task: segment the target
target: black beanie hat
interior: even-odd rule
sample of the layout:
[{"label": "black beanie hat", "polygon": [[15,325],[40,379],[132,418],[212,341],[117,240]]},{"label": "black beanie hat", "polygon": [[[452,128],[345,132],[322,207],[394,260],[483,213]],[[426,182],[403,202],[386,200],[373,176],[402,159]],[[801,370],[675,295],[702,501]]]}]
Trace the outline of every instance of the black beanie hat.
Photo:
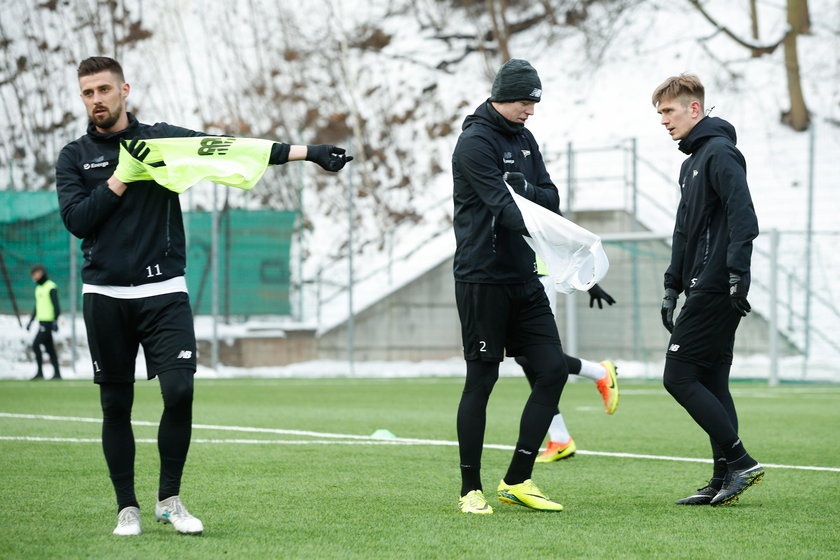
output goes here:
[{"label": "black beanie hat", "polygon": [[541,100],[542,89],[541,82],[536,70],[527,61],[519,59],[511,59],[504,64],[497,73],[492,86],[490,101],[499,102],[508,102],[526,100],[537,102]]}]

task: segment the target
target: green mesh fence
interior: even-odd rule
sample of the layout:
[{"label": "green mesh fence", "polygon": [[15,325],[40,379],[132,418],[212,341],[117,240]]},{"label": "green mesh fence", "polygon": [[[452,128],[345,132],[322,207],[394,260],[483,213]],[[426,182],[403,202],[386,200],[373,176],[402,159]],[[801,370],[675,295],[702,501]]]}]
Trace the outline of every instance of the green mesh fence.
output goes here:
[{"label": "green mesh fence", "polygon": [[[218,241],[219,300],[218,312],[224,315],[287,315],[291,313],[290,300],[290,250],[296,216],[295,212],[262,210],[258,211],[228,210],[219,214]],[[204,212],[187,212],[184,216],[188,239],[187,281],[195,314],[210,314],[212,310],[213,276],[211,252],[212,214]]]},{"label": "green mesh fence", "polygon": [[[218,240],[218,312],[225,315],[290,315],[290,250],[297,212],[258,210],[228,210],[219,213]],[[51,279],[58,285],[61,304],[65,311],[69,306],[71,242],[76,244],[77,269],[79,275],[83,264],[79,242],[69,234],[61,221],[55,192],[16,192],[0,191],[0,293],[0,313],[11,314],[17,310],[25,322],[34,307],[34,286],[29,275],[29,268],[37,262],[45,266]],[[188,239],[187,281],[195,314],[210,314],[213,308],[212,214],[208,212],[183,212]],[[80,276],[76,284],[81,292]]]}]

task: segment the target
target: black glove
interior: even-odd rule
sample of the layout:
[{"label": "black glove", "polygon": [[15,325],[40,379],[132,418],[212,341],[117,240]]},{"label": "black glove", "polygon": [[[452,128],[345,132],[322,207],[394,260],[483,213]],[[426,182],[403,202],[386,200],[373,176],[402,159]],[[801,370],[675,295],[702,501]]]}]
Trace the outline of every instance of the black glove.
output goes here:
[{"label": "black glove", "polygon": [[[129,155],[141,162],[145,162],[145,159],[152,150],[147,146],[145,141],[138,139],[132,139],[130,140],[122,140],[121,143]],[[165,166],[165,161],[160,161],[158,162],[153,162],[146,164],[152,167],[161,167]]]},{"label": "black glove", "polygon": [[529,184],[522,173],[518,172],[508,172],[503,175],[503,179],[513,188],[516,193],[532,201],[535,199],[536,192],[533,185]]},{"label": "black glove", "polygon": [[137,139],[133,139],[131,140],[122,140],[121,144],[131,156],[140,161],[144,161],[145,157],[149,154],[150,150],[144,141]]},{"label": "black glove", "polygon": [[747,298],[747,293],[748,287],[739,274],[729,273],[729,290],[730,302],[733,308],[743,317],[752,310]]},{"label": "black glove", "polygon": [[588,291],[590,298],[590,308],[593,308],[596,299],[597,301],[599,309],[603,309],[602,299],[609,305],[616,303],[613,297],[604,290],[596,283]]},{"label": "black glove", "polygon": [[57,322],[53,322],[51,328],[53,332],[57,332],[58,330],[58,324]]},{"label": "black glove", "polygon": [[673,318],[674,311],[676,307],[676,303],[678,298],[678,292],[674,289],[670,288],[666,288],[661,307],[662,323],[669,332],[673,332],[674,325]]},{"label": "black glove", "polygon": [[336,172],[342,169],[345,164],[353,160],[353,156],[345,156],[346,149],[331,145],[307,145],[307,151],[306,160],[316,163],[327,171]]}]

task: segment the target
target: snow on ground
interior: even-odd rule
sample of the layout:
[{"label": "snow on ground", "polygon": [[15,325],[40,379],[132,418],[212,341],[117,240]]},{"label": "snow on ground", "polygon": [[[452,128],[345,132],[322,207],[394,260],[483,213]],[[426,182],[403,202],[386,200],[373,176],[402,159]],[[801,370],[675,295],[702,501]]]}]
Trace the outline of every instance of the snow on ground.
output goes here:
[{"label": "snow on ground", "polygon": [[[430,377],[462,377],[465,372],[464,361],[457,356],[446,360],[413,362],[407,361],[377,361],[349,363],[341,360],[317,360],[276,367],[240,368],[221,365],[216,370],[200,365],[196,376],[203,379],[248,377],[261,378],[399,378]],[[29,347],[35,334],[35,325],[29,332],[20,326],[14,316],[0,315],[0,379],[29,380],[37,369]],[[74,380],[92,380],[92,371],[82,318],[76,318],[76,359],[74,368],[70,348],[72,337],[70,317],[62,316],[55,340],[61,347],[59,354],[63,378]],[[785,381],[840,382],[831,372],[833,367],[813,361],[808,364],[804,374],[801,358],[786,358],[780,362],[780,378]],[[281,337],[285,319],[269,320],[264,319],[235,325],[217,325],[219,339],[234,338],[259,332]],[[731,376],[736,379],[765,379],[771,367],[768,358],[763,355],[736,357]],[[616,359],[621,379],[660,380],[665,361],[644,363]],[[196,322],[196,335],[201,339],[209,339],[214,329],[209,317],[199,317]],[[521,368],[512,360],[508,359],[500,365],[500,375],[507,377],[522,376]],[[136,364],[136,379],[145,379],[146,370],[141,349]],[[47,378],[52,376],[52,368],[45,355],[44,373]],[[572,375],[571,382],[588,382]],[[24,326],[28,317],[22,319]]]}]

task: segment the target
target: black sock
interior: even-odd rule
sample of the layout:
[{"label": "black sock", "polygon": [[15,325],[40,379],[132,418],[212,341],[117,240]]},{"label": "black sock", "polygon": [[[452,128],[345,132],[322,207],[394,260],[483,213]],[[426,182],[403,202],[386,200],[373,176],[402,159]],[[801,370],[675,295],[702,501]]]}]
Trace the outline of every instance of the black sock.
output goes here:
[{"label": "black sock", "polygon": [[714,459],[713,475],[708,485],[719,491],[722,488],[725,476],[728,470],[726,459],[725,457],[718,457]]},{"label": "black sock", "polygon": [[726,457],[727,466],[729,471],[740,470],[752,467],[758,463],[746,452],[746,451],[740,439],[737,439],[734,443],[723,445],[723,450]]},{"label": "black sock", "polygon": [[530,449],[523,446],[518,442],[515,450],[508,470],[504,478],[505,482],[510,485],[520,484],[531,477],[533,467],[538,449]]},{"label": "black sock", "polygon": [[118,473],[110,475],[115,491],[118,505],[117,510],[118,512],[127,507],[133,506],[139,508],[139,504],[135,496],[134,483],[134,471],[129,471],[125,473]]},{"label": "black sock", "polygon": [[468,493],[474,490],[483,490],[480,475],[480,466],[461,465],[460,469],[462,481],[461,492],[460,496],[464,496]]}]

